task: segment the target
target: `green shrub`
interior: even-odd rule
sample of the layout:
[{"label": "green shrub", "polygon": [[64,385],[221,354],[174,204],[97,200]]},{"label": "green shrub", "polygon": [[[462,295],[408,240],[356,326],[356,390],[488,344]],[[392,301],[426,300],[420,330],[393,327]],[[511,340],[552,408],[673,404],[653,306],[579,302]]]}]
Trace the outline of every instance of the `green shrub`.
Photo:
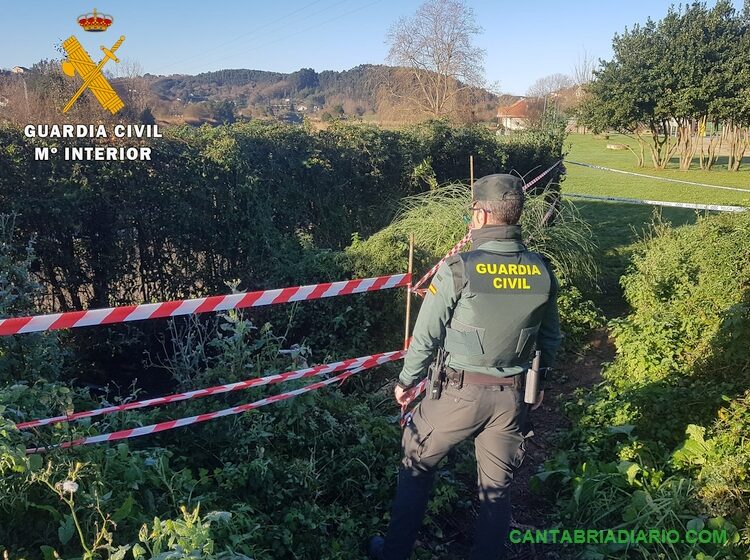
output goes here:
[{"label": "green shrub", "polygon": [[569,457],[563,452],[545,463],[545,468],[530,481],[534,491],[554,493],[565,487],[564,497],[553,517],[561,527],[610,530],[647,531],[654,529],[661,531],[676,531],[680,535],[685,535],[687,530],[707,530],[725,531],[726,543],[699,543],[637,542],[628,544],[614,543],[592,543],[572,548],[565,557],[575,558],[642,559],[660,558],[673,560],[721,558],[744,559],[746,555],[737,546],[741,536],[735,524],[720,516],[704,516],[696,513],[695,484],[690,478],[678,475],[668,476],[662,471],[629,461],[600,462],[593,460],[571,468]]},{"label": "green shrub", "polygon": [[626,297],[633,310],[625,319],[614,321],[613,333],[617,349],[617,359],[603,374],[608,383],[594,396],[604,401],[592,406],[590,418],[583,417],[582,422],[590,427],[629,424],[635,425],[633,433],[652,451],[661,453],[670,450],[680,442],[688,424],[704,424],[712,420],[722,402],[722,395],[736,396],[750,381],[750,349],[746,342],[750,336],[750,213],[702,218],[696,225],[675,229],[657,224],[652,238],[644,243],[629,272],[622,280]]},{"label": "green shrub", "polygon": [[674,453],[673,458],[676,466],[696,475],[700,499],[712,515],[733,516],[745,519],[748,540],[750,540],[750,440],[746,437],[750,426],[750,391],[746,391],[743,396],[733,401],[727,398],[727,406],[719,410],[715,421],[708,429],[695,425],[689,425],[686,431],[688,438]]},{"label": "green shrub", "polygon": [[[633,484],[645,476],[651,489],[648,503],[660,503],[659,523],[682,523],[693,518],[692,527],[718,523],[731,529],[732,543],[717,550],[679,546],[663,552],[665,558],[682,558],[699,553],[713,554],[715,558],[744,558],[748,551],[748,473],[750,453],[745,439],[749,415],[746,389],[750,381],[750,236],[750,213],[701,218],[695,225],[675,229],[657,223],[650,238],[643,242],[622,282],[632,312],[625,318],[612,322],[617,351],[616,359],[604,369],[604,382],[591,390],[579,391],[565,407],[575,423],[561,444],[573,451],[546,466],[540,480],[565,480],[560,499],[560,514],[575,512],[594,524],[618,523],[617,516],[627,514],[627,502],[638,499],[645,483]],[[579,508],[585,487],[597,488],[601,498],[589,494],[585,508]],[[679,488],[680,499],[675,501],[674,489]],[[604,478],[592,472],[611,472]],[[666,502],[657,496],[672,496]],[[743,527],[741,536],[733,527]],[[616,472],[624,464],[626,472]]]},{"label": "green shrub", "polygon": [[[15,215],[0,214],[0,318],[5,318],[32,314],[36,300],[42,293],[41,287],[32,276],[31,269],[35,261],[34,244],[30,241],[21,249],[14,243]],[[43,334],[34,333],[20,337],[0,337],[0,385],[26,380],[48,379],[53,380],[57,378],[62,367],[64,354],[57,343],[55,335],[47,333]]]}]

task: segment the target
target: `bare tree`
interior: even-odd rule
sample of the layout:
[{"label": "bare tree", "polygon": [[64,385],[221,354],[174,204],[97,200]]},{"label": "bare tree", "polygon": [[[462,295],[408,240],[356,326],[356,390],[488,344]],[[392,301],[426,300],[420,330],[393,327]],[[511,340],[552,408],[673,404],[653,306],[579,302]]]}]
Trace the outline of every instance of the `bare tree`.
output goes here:
[{"label": "bare tree", "polygon": [[594,73],[599,63],[584,50],[582,54],[579,54],[578,59],[573,69],[573,81],[575,85],[582,86],[592,81],[594,77]]},{"label": "bare tree", "polygon": [[143,76],[143,71],[140,62],[130,59],[122,59],[119,64],[114,67],[113,71],[114,77],[119,78],[119,82],[123,86],[126,105],[130,111],[132,115],[137,116],[148,106],[148,85],[147,81]]},{"label": "bare tree", "polygon": [[392,26],[387,35],[387,42],[390,46],[388,61],[401,69],[392,74],[393,78],[388,85],[391,94],[420,112],[434,118],[449,115],[456,107],[456,99],[460,92],[483,85],[485,50],[472,45],[472,38],[481,32],[481,27],[476,23],[473,10],[462,0],[429,0],[420,6],[414,16],[402,18]]},{"label": "bare tree", "polygon": [[569,88],[575,85],[573,78],[565,74],[560,73],[556,73],[541,78],[535,81],[527,90],[527,96],[531,97],[546,98],[553,94],[558,93],[562,90]]},{"label": "bare tree", "polygon": [[555,114],[567,111],[578,103],[575,91],[572,91],[575,85],[573,79],[568,75],[560,73],[555,73],[536,80],[527,91],[527,96],[534,99],[539,112],[540,123],[544,116],[549,109]]}]

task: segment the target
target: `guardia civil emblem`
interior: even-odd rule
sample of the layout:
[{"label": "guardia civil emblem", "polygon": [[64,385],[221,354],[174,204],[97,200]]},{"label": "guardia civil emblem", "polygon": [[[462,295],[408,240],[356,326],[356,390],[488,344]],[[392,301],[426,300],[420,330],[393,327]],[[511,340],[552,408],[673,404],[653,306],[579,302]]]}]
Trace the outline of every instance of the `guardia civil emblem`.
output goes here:
[{"label": "guardia civil emblem", "polygon": [[[103,56],[96,65],[75,36],[71,36],[62,44],[68,58],[62,62],[62,69],[65,74],[73,79],[77,74],[82,81],[79,88],[62,110],[66,113],[87,89],[91,92],[103,108],[114,114],[123,108],[124,104],[102,72],[104,65],[111,60],[119,64],[119,60],[114,54],[120,47],[126,38],[123,34],[109,49],[102,44],[101,49]],[[113,24],[112,16],[98,13],[95,8],[91,13],[78,16],[77,23],[87,32],[104,32]]]}]

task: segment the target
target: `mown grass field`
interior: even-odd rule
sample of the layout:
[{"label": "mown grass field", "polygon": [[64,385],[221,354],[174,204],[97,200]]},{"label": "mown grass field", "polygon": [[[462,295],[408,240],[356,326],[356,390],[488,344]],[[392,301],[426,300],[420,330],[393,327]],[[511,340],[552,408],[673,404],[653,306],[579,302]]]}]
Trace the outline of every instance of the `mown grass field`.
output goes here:
[{"label": "mown grass field", "polygon": [[586,194],[667,201],[750,206],[750,158],[746,157],[740,170],[736,172],[726,171],[726,157],[720,158],[719,163],[710,171],[699,170],[696,158],[690,171],[680,171],[675,157],[666,170],[657,170],[650,166],[650,157],[646,151],[646,166],[637,168],[635,156],[628,150],[612,150],[606,148],[607,144],[628,144],[637,148],[637,142],[622,135],[613,134],[607,139],[593,135],[571,134],[564,145],[568,151],[567,160],[586,163],[659,177],[745,189],[747,193],[674,183],[587,168],[572,164],[566,164],[567,177],[563,184],[563,191]]},{"label": "mown grass field", "polygon": [[[567,159],[626,171],[703,183],[747,189],[748,193],[679,184],[586,168],[567,163],[567,176],[562,186],[564,192],[630,198],[707,204],[750,205],[750,159],[746,157],[740,172],[730,172],[723,168],[724,157],[714,170],[708,171],[697,169],[697,161],[690,171],[679,171],[676,159],[667,170],[657,170],[647,167],[637,168],[635,156],[629,150],[613,150],[605,148],[607,144],[626,143],[635,146],[637,142],[621,135],[610,135],[609,139],[591,135],[571,134],[566,141]],[[600,272],[598,283],[601,293],[591,295],[600,305],[620,307],[619,278],[627,268],[629,260],[639,241],[649,230],[654,220],[663,220],[677,226],[695,223],[698,217],[706,212],[687,209],[588,201],[575,201],[581,215],[591,226],[594,239],[599,248],[598,261]]]}]

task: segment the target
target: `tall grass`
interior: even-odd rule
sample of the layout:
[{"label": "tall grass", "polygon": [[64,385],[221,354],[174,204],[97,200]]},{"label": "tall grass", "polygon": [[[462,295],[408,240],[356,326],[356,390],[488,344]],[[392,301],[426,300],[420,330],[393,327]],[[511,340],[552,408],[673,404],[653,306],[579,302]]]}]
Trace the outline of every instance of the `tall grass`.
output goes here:
[{"label": "tall grass", "polygon": [[[370,265],[393,266],[403,263],[407,240],[412,233],[415,239],[415,261],[418,275],[420,267],[426,267],[449,251],[468,232],[464,217],[471,202],[470,187],[460,183],[453,183],[434,188],[427,192],[404,198],[397,216],[391,224],[365,241],[356,243],[352,248],[354,253],[366,258]],[[530,249],[542,253],[551,261],[558,275],[563,279],[577,285],[595,283],[597,274],[594,245],[590,227],[580,216],[572,203],[562,200],[558,201],[550,225],[543,225],[544,218],[550,210],[551,202],[543,195],[527,198],[521,221],[524,240]],[[398,255],[398,261],[393,263],[393,254]]]}]

